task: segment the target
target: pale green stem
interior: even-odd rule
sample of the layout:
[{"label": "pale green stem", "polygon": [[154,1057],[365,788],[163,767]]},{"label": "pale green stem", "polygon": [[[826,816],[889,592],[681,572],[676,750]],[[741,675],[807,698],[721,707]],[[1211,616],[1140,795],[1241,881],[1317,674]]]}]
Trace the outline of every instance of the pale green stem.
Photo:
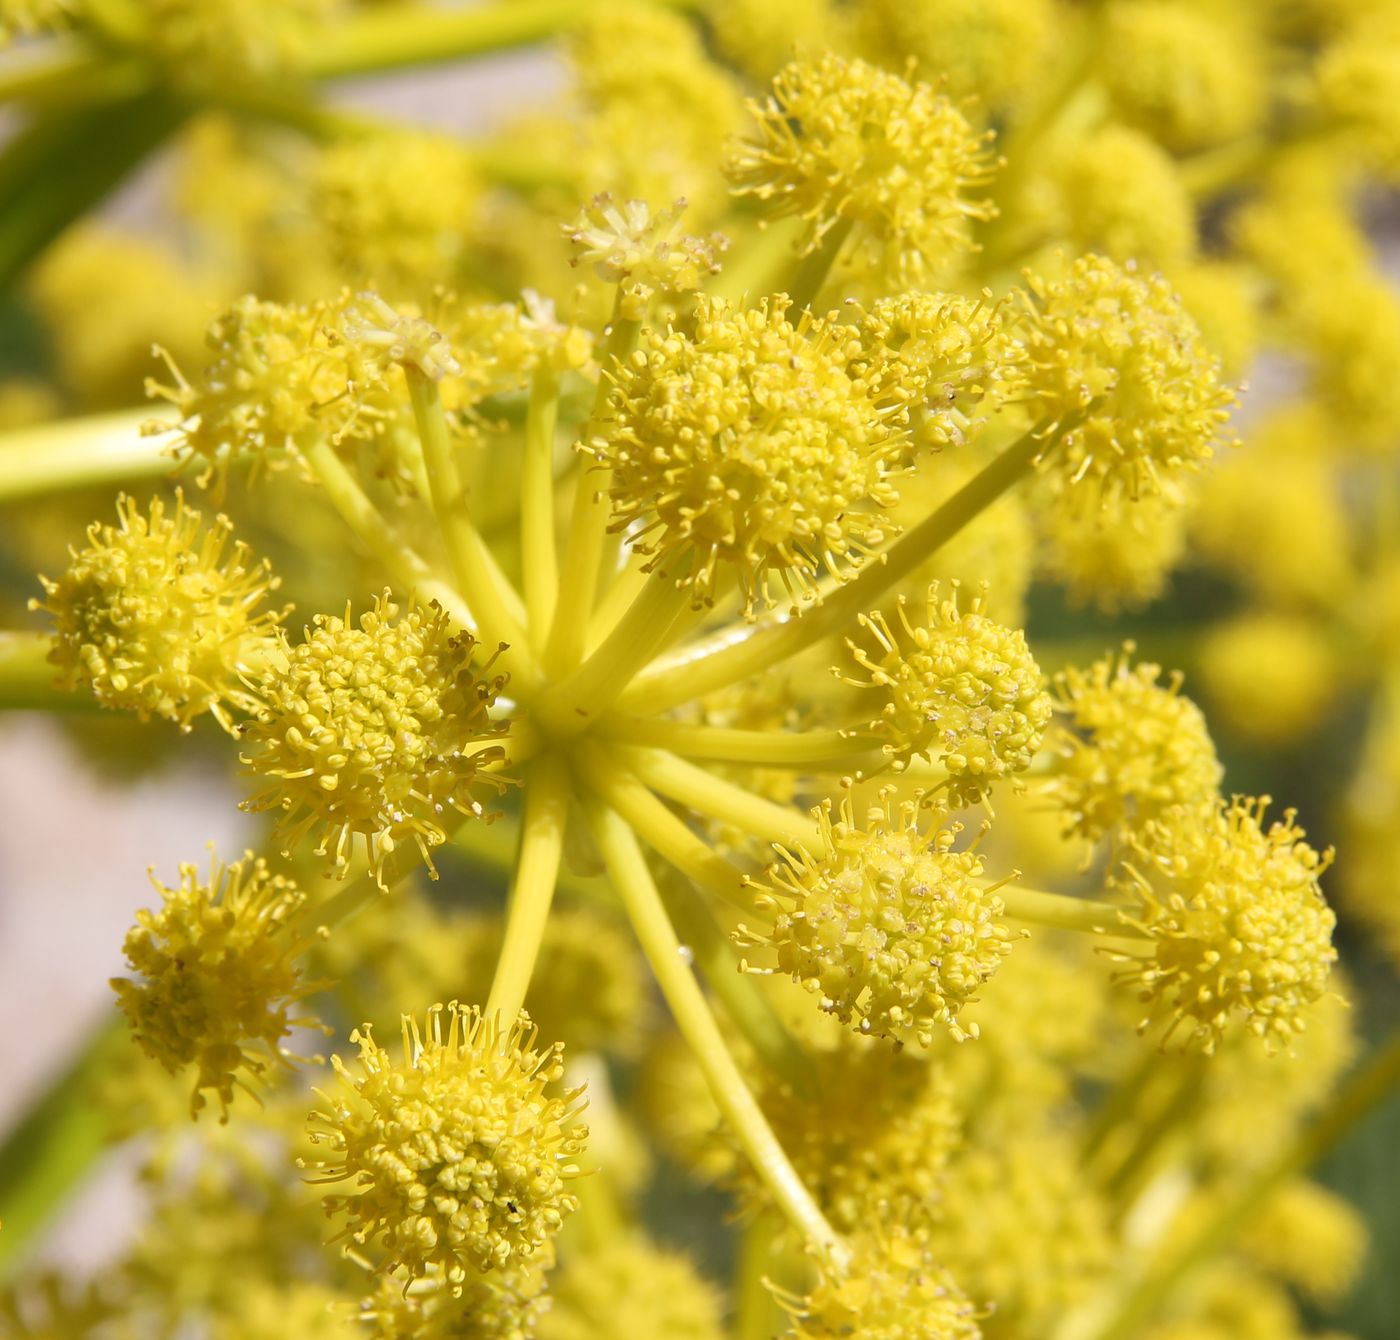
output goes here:
[{"label": "pale green stem", "polygon": [[151,418],[147,410],[109,413],[33,426],[0,434],[0,504],[68,489],[167,476],[176,469],[174,461],[154,437],[140,433],[141,425]]},{"label": "pale green stem", "polygon": [[513,691],[530,690],[539,678],[524,631],[524,606],[497,566],[472,520],[436,381],[415,366],[406,363],[404,369],[421,443],[433,504],[457,585],[475,616],[480,640],[487,646],[503,645],[500,664],[511,674]]},{"label": "pale green stem", "polygon": [[521,1010],[537,960],[558,878],[569,809],[570,790],[567,772],[555,756],[544,755],[532,764],[526,787],[520,844],[509,898],[504,939],[486,1006],[488,1016],[499,1012],[504,1020],[514,1020]]},{"label": "pale green stem", "polygon": [[521,486],[521,527],[523,586],[531,645],[536,654],[542,652],[552,622],[559,577],[555,541],[554,492],[554,444],[559,406],[559,381],[553,369],[542,368],[533,375],[525,430]]},{"label": "pale green stem", "polygon": [[1104,1187],[1113,1202],[1112,1220],[1120,1223],[1130,1211],[1133,1203],[1150,1182],[1173,1146],[1172,1137],[1184,1134],[1183,1123],[1198,1106],[1208,1058],[1198,1052],[1175,1058],[1176,1069],[1169,1087],[1153,1112],[1139,1116],[1132,1144],[1124,1157],[1104,1180]]},{"label": "pale green stem", "polygon": [[771,802],[665,751],[631,746],[618,746],[612,753],[649,787],[709,817],[725,822],[768,842],[817,848],[821,841],[821,830],[816,820],[798,810]]},{"label": "pale green stem", "polygon": [[[521,826],[508,816],[488,824],[476,819],[466,821],[455,830],[449,839],[455,851],[476,867],[509,877],[513,876]],[[600,876],[581,876],[570,872],[566,865],[561,865],[556,883],[556,892],[580,902],[595,905],[612,905],[613,897],[606,880]]]},{"label": "pale green stem", "polygon": [[394,530],[367,495],[328,440],[319,438],[303,447],[303,455],[334,508],[348,527],[383,566],[391,579],[407,593],[416,593],[429,600],[434,600],[454,619],[471,631],[476,629],[472,611],[453,588],[436,576],[426,562],[409,546],[395,535]]},{"label": "pale green stem", "polygon": [[742,1231],[735,1273],[734,1292],[737,1313],[734,1328],[735,1340],[769,1340],[787,1330],[782,1311],[769,1286],[774,1262],[776,1237],[775,1227],[770,1214],[760,1214],[745,1225]]},{"label": "pale green stem", "polygon": [[729,1052],[719,1028],[696,981],[635,836],[621,817],[591,800],[586,805],[595,840],[673,1017],[705,1076],[717,1105],[779,1208],[819,1257],[841,1272],[849,1266],[850,1250],[830,1225],[788,1158]]},{"label": "pale green stem", "polygon": [[580,752],[591,785],[604,797],[609,805],[624,817],[651,847],[700,887],[740,911],[751,915],[755,909],[752,896],[747,893],[743,874],[695,834],[687,824],[655,796],[637,777],[612,763],[607,745],[601,742]]},{"label": "pale green stem", "polygon": [[47,660],[54,641],[48,634],[26,631],[0,632],[0,710],[66,709],[70,706],[79,710],[90,711],[99,708],[91,694],[71,694],[55,686],[55,667]]},{"label": "pale green stem", "polygon": [[718,727],[654,718],[637,718],[610,714],[599,726],[604,735],[621,741],[664,749],[689,758],[826,772],[847,771],[881,767],[886,761],[878,742],[867,733],[832,729],[790,733]]},{"label": "pale green stem", "polygon": [[[691,603],[689,592],[677,587],[673,579],[654,574],[623,617],[594,652],[575,671],[543,693],[535,707],[554,735],[573,735],[593,724],[612,704],[641,669],[665,647],[674,626]],[[576,616],[584,627],[587,621],[580,613]]]},{"label": "pale green stem", "polygon": [[[569,672],[582,661],[589,619],[595,605],[610,515],[606,472],[593,470],[587,459],[581,456],[562,568],[555,617],[543,657],[546,669],[555,677]],[[591,413],[582,431],[591,432],[607,400],[611,370],[622,363],[636,346],[641,323],[623,319],[619,312],[620,290],[599,361],[600,375]]]},{"label": "pale green stem", "polygon": [[[316,78],[339,78],[421,64],[461,60],[538,42],[576,25],[599,0],[487,0],[483,4],[437,8],[401,5],[361,12],[337,24],[327,25],[308,54],[309,73]],[[654,4],[678,7],[688,0],[650,0]]]},{"label": "pale green stem", "polygon": [[788,312],[788,319],[795,323],[803,312],[815,302],[853,228],[853,219],[841,218],[824,236],[816,249],[801,258],[788,287],[792,305]]},{"label": "pale green stem", "polygon": [[790,258],[798,243],[806,221],[789,218],[772,222],[749,240],[747,245],[736,253],[727,254],[723,267],[705,286],[708,293],[736,302],[746,298],[757,298],[769,294],[775,287],[774,276],[790,265]]},{"label": "pale green stem", "polygon": [[1338,1090],[1322,1113],[1282,1151],[1247,1178],[1239,1189],[1201,1222],[1192,1234],[1173,1248],[1128,1295],[1118,1312],[1098,1334],[1095,1340],[1129,1340],[1142,1334],[1146,1325],[1196,1267],[1219,1257],[1284,1182],[1312,1165],[1338,1145],[1344,1136],[1393,1092],[1400,1081],[1400,1031],[1395,1032]]},{"label": "pale green stem", "polygon": [[651,579],[651,574],[643,570],[638,561],[634,561],[615,575],[614,579],[606,588],[590,620],[585,645],[590,652],[596,649],[616,627]]},{"label": "pale green stem", "polygon": [[1037,459],[1053,446],[1054,439],[1081,421],[1077,418],[1058,425],[1052,437],[1044,425],[1033,428],[999,455],[920,524],[870,561],[849,581],[828,587],[819,603],[799,615],[774,614],[760,620],[737,639],[730,633],[711,643],[711,648],[681,647],[674,660],[662,661],[641,674],[620,700],[622,709],[634,715],[651,715],[764,672],[838,630],[854,625],[859,615],[869,611],[884,592],[910,574],[1002,494],[1026,476]]},{"label": "pale green stem", "polygon": [[1121,909],[1111,904],[1074,896],[1026,888],[1011,883],[1001,887],[998,892],[1009,918],[1048,928],[1069,930],[1095,934],[1108,933],[1119,938],[1137,938],[1144,934],[1123,921]]},{"label": "pale green stem", "polygon": [[[810,1093],[815,1085],[809,1061],[748,975],[743,974],[731,945],[709,910],[691,900],[667,902],[693,948],[702,971],[729,1014],[764,1063],[799,1093]],[[743,893],[743,875],[700,839],[632,775],[610,764],[602,750],[592,749],[579,754],[589,785],[619,814],[646,843],[691,882],[752,914],[754,901]]]}]

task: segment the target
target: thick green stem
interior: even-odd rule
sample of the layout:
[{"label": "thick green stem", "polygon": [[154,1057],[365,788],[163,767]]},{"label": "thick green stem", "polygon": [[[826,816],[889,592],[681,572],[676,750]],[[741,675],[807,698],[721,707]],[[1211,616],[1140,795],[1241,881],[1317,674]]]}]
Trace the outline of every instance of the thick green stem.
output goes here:
[{"label": "thick green stem", "polygon": [[411,363],[404,367],[435,511],[458,588],[476,619],[479,638],[488,646],[502,645],[501,665],[510,673],[516,690],[532,688],[539,676],[524,632],[524,606],[501,572],[473,522],[436,381]]},{"label": "thick green stem", "polygon": [[850,1250],[834,1230],[793,1167],[733,1059],[689,965],[634,834],[621,817],[596,802],[588,802],[588,813],[595,840],[662,992],[682,1034],[695,1057],[721,1111],[777,1205],[818,1256],[839,1271],[849,1266]]},{"label": "thick green stem", "polygon": [[[828,587],[818,605],[798,615],[774,614],[758,621],[737,641],[730,634],[714,642],[711,650],[683,647],[672,662],[661,661],[642,674],[619,701],[623,709],[635,715],[650,715],[762,673],[840,629],[853,626],[860,613],[868,612],[889,588],[907,576],[1007,490],[1021,480],[1053,443],[1045,426],[1038,426],[1015,441],[925,520],[869,562],[850,581]],[[1057,436],[1075,425],[1071,421],[1059,426]]]},{"label": "thick green stem", "polygon": [[543,650],[554,615],[554,607],[559,577],[555,541],[554,508],[554,443],[559,407],[559,381],[553,369],[540,369],[532,379],[525,433],[521,487],[521,529],[523,586],[531,645],[537,654]]},{"label": "thick green stem", "polygon": [[486,1006],[488,1016],[499,1011],[504,1021],[514,1020],[523,1005],[538,956],[557,883],[568,816],[570,791],[567,773],[556,757],[547,755],[533,763],[527,781],[520,845],[509,899],[504,939]]},{"label": "thick green stem", "polygon": [[427,599],[436,601],[456,620],[469,629],[476,629],[473,612],[454,589],[435,575],[424,560],[397,535],[328,441],[322,438],[305,447],[303,455],[341,519],[383,566],[391,579],[407,593],[417,593]]},{"label": "thick green stem", "polygon": [[0,435],[0,504],[91,485],[126,482],[168,476],[176,469],[173,460],[154,437],[142,434],[141,425],[151,417],[147,410],[117,412],[32,426]]},{"label": "thick green stem", "polygon": [[1130,1293],[1119,1311],[1097,1335],[1096,1340],[1129,1340],[1138,1335],[1195,1267],[1218,1257],[1285,1181],[1316,1163],[1400,1085],[1400,1031],[1396,1032],[1353,1074],[1332,1099],[1322,1114],[1279,1154],[1256,1171],[1185,1240],[1174,1247]]},{"label": "thick green stem", "polygon": [[822,831],[816,820],[803,812],[767,800],[662,750],[620,745],[613,754],[651,788],[707,816],[732,825],[765,841],[819,849]]},{"label": "thick green stem", "polygon": [[[610,517],[606,473],[593,471],[585,458],[580,459],[555,615],[543,658],[546,669],[556,676],[574,669],[583,658],[589,619],[596,600]],[[619,310],[621,295],[619,291],[600,360],[600,375],[591,413],[584,427],[585,434],[592,430],[606,402],[611,370],[622,363],[635,348],[641,323],[623,318]]]}]

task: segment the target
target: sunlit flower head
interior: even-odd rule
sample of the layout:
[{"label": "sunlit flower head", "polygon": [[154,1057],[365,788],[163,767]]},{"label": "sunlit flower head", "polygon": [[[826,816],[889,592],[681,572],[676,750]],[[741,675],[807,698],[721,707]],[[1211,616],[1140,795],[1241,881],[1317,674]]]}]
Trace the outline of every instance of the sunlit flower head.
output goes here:
[{"label": "sunlit flower head", "polygon": [[196,717],[208,711],[227,729],[233,729],[235,715],[256,711],[259,701],[251,681],[270,655],[275,657],[275,630],[284,613],[258,609],[279,583],[266,562],[253,562],[243,542],[230,543],[233,527],[223,515],[202,529],[201,516],[178,496],[172,510],[156,497],[144,513],[129,496],[118,500],[118,526],[92,524],[85,548],[71,550],[71,565],[59,579],[43,579],[46,599],[30,603],[54,617],[54,642],[50,657],[66,687],[88,686],[104,707],[134,712],[143,719],[161,716],[187,729]]},{"label": "sunlit flower head", "polygon": [[345,1216],[345,1236],[381,1250],[385,1269],[401,1268],[413,1280],[440,1270],[454,1294],[473,1276],[546,1251],[578,1200],[569,1189],[588,1130],[574,1120],[581,1107],[581,1090],[557,1091],[564,1069],[559,1044],[535,1051],[535,1030],[525,1016],[509,1027],[455,1003],[430,1008],[423,1029],[415,1016],[403,1016],[403,1058],[396,1063],[367,1030],[351,1034],[360,1049],[357,1068],[333,1057],[339,1082],[309,1119],[312,1139],[324,1152],[309,1165],[318,1183],[346,1187],[325,1197],[326,1212]]},{"label": "sunlit flower head", "polygon": [[261,711],[244,728],[243,762],[266,787],[245,803],[248,809],[278,813],[278,834],[289,849],[314,830],[321,836],[317,849],[343,875],[360,837],[377,878],[383,881],[385,861],[405,844],[431,866],[431,850],[445,841],[450,816],[483,817],[482,792],[498,793],[503,783],[489,768],[505,758],[488,711],[504,680],[490,674],[489,664],[473,668],[475,642],[468,633],[456,631],[441,608],[414,606],[402,612],[385,594],[354,623],[348,604],[344,617],[320,615],[295,646],[283,637],[284,664],[260,680]]},{"label": "sunlit flower head", "polygon": [[1016,937],[998,918],[1003,908],[995,886],[982,881],[983,863],[974,850],[954,850],[962,826],[930,823],[917,801],[898,802],[888,793],[858,821],[848,796],[834,820],[829,802],[817,809],[822,841],[817,850],[779,848],[778,859],[756,886],[773,918],[771,930],[755,941],[775,951],[777,967],[817,996],[822,1008],[861,1031],[929,1045],[937,1030],[946,1029],[959,1039],[966,1035],[956,1020],[959,1010],[994,973]]}]

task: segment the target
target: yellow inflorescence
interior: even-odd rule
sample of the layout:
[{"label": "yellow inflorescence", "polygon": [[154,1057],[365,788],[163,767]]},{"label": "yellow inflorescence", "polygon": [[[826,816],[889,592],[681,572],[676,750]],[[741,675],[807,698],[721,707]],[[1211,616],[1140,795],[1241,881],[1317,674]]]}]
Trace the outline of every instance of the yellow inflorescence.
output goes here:
[{"label": "yellow inflorescence", "polygon": [[377,1290],[359,1309],[353,1336],[370,1340],[533,1340],[538,1322],[551,1302],[545,1291],[545,1268],[553,1264],[552,1243],[528,1257],[514,1259],[484,1275],[474,1275],[454,1284],[439,1266],[430,1268],[421,1277],[405,1280],[398,1271],[381,1273]]},{"label": "yellow inflorescence", "polygon": [[1154,956],[1134,960],[1119,976],[1138,987],[1148,1010],[1143,1026],[1164,1022],[1168,1035],[1185,1027],[1190,1041],[1210,1052],[1236,1023],[1271,1045],[1288,1042],[1306,1026],[1305,1011],[1324,995],[1337,954],[1330,940],[1336,920],[1317,883],[1331,862],[1331,851],[1320,854],[1305,842],[1291,810],[1265,831],[1262,822],[1267,799],[1236,798],[1204,813],[1197,807],[1176,807],[1150,822],[1134,843],[1134,863],[1125,865],[1122,880],[1139,901],[1138,922],[1155,943]]},{"label": "yellow inflorescence", "polygon": [[1196,249],[1195,207],[1170,156],[1145,134],[1120,126],[1108,126],[1077,143],[1051,165],[1051,184],[1059,234],[1072,240],[1076,248],[1102,251],[1116,260],[1166,265],[1187,259]]},{"label": "yellow inflorescence", "polygon": [[1046,460],[1054,478],[1065,484],[1130,495],[1161,490],[1174,497],[1178,479],[1211,458],[1228,420],[1234,393],[1222,383],[1218,360],[1206,349],[1196,325],[1163,277],[1141,275],[1132,264],[1122,265],[1100,256],[1075,259],[1063,278],[1049,282],[1028,275],[1032,299],[1027,337],[1030,359],[1030,403],[1036,416],[1062,424],[1087,411],[1088,418],[1069,432]]},{"label": "yellow inflorescence", "polygon": [[870,1340],[981,1340],[977,1308],[966,1298],[947,1271],[936,1262],[924,1236],[897,1225],[868,1226],[854,1245],[857,1253],[849,1272],[825,1271],[817,1286],[804,1298],[788,1300],[793,1316],[789,1340],[830,1340],[855,1336]]},{"label": "yellow inflorescence", "polygon": [[1026,393],[1025,347],[1005,306],[991,301],[989,293],[973,298],[952,294],[909,292],[877,300],[861,318],[858,329],[871,346],[869,373],[881,383],[884,396],[907,404],[914,443],[932,449],[965,445],[1002,408],[1017,401]]},{"label": "yellow inflorescence", "polygon": [[1013,933],[997,920],[1003,909],[995,890],[982,882],[983,860],[973,851],[952,849],[962,826],[924,827],[917,801],[898,802],[889,794],[857,824],[848,797],[834,822],[829,802],[816,810],[823,841],[819,851],[783,849],[760,885],[763,903],[775,913],[772,928],[761,940],[775,951],[778,968],[820,998],[821,1007],[862,1032],[930,1045],[936,1029],[944,1026],[956,1037],[965,1036],[956,1016],[1010,951]]},{"label": "yellow inflorescence", "polygon": [[1048,44],[1056,40],[1054,0],[940,0],[912,4],[907,0],[869,0],[848,9],[857,35],[870,57],[896,70],[915,60],[920,74],[966,105],[969,112],[997,111],[1028,97],[1044,74]]},{"label": "yellow inflorescence", "polygon": [[541,1317],[537,1330],[539,1340],[607,1340],[611,1337],[666,1337],[670,1340],[724,1340],[723,1307],[720,1292],[699,1275],[688,1256],[660,1248],[636,1232],[611,1234],[606,1242],[568,1259],[564,1268],[551,1282],[549,1310]]},{"label": "yellow inflorescence", "polygon": [[869,240],[884,249],[886,267],[902,281],[916,286],[947,275],[972,247],[971,221],[990,218],[994,209],[979,193],[990,182],[995,164],[985,135],[974,129],[951,99],[924,83],[912,83],[868,63],[826,52],[814,59],[793,61],[776,74],[767,100],[750,104],[755,130],[732,148],[725,170],[736,192],[756,197],[773,217],[796,215],[808,221],[803,248],[814,251],[839,222],[860,224]]},{"label": "yellow inflorescence", "polygon": [[[871,1223],[892,1218],[922,1223],[938,1203],[947,1158],[961,1138],[961,1115],[943,1066],[920,1050],[893,1050],[872,1038],[841,1030],[835,1046],[815,1048],[812,1091],[801,1093],[767,1073],[758,1096],[769,1122],[833,1226],[842,1232],[858,1232]],[[745,1208],[768,1208],[772,1201],[745,1159],[736,1158],[736,1189]]]},{"label": "yellow inflorescence", "polygon": [[311,1164],[322,1183],[348,1183],[346,1191],[325,1197],[326,1212],[345,1214],[347,1237],[383,1248],[385,1269],[401,1269],[412,1280],[440,1271],[454,1295],[481,1273],[549,1251],[555,1235],[578,1201],[568,1189],[588,1132],[573,1120],[581,1106],[581,1091],[551,1092],[564,1073],[560,1044],[534,1051],[535,1031],[525,1015],[508,1028],[456,1002],[428,1010],[425,1037],[415,1016],[403,1016],[403,1060],[396,1064],[367,1031],[350,1035],[360,1048],[358,1076],[338,1056],[332,1059],[341,1083],[310,1118],[312,1139],[326,1151]]},{"label": "yellow inflorescence", "polygon": [[1174,0],[1123,0],[1108,8],[1099,67],[1120,113],[1174,151],[1189,150],[1232,139],[1247,132],[1265,116],[1268,96],[1262,47],[1244,15],[1252,6],[1218,6],[1178,3]]},{"label": "yellow inflorescence", "polygon": [[501,789],[502,781],[487,769],[505,758],[488,711],[504,680],[472,667],[474,638],[457,631],[439,607],[412,607],[402,614],[385,594],[354,625],[348,604],[344,618],[319,614],[301,643],[293,645],[282,637],[286,666],[269,672],[259,685],[264,706],[245,728],[243,762],[267,787],[245,803],[250,810],[280,812],[279,835],[289,849],[314,828],[322,832],[318,853],[329,856],[337,873],[345,873],[357,835],[362,838],[377,879],[384,880],[384,862],[403,843],[415,844],[431,869],[431,849],[445,841],[449,813],[482,817],[481,791]]},{"label": "yellow inflorescence", "polygon": [[697,603],[713,598],[721,567],[734,570],[750,613],[757,602],[772,604],[770,577],[776,574],[794,602],[811,594],[816,572],[856,563],[886,536],[876,510],[898,499],[892,483],[906,435],[902,408],[878,403],[879,384],[862,372],[863,349],[857,332],[832,320],[808,317],[787,321],[788,301],[778,296],[748,310],[717,299],[700,299],[692,333],[674,329],[646,333],[642,349],[617,370],[602,431],[588,445],[595,459],[612,470],[610,486],[615,529],[628,528],[632,547],[651,556],[651,566],[691,587]]},{"label": "yellow inflorescence", "polygon": [[645,201],[631,200],[619,205],[604,193],[563,229],[574,251],[572,264],[589,264],[600,279],[618,286],[617,315],[627,320],[641,321],[653,296],[669,297],[698,291],[706,278],[720,271],[718,257],[727,243],[719,234],[705,239],[676,233],[686,202],[678,201],[668,209],[654,213]]},{"label": "yellow inflorescence", "polygon": [[333,14],[344,0],[145,0],[145,37],[153,54],[181,81],[204,83],[226,80],[266,79],[294,71],[308,55],[318,26]]},{"label": "yellow inflorescence", "polygon": [[1152,494],[1133,499],[1119,495],[1104,496],[1051,486],[1042,496],[1043,507],[1037,517],[1042,529],[1042,565],[1047,574],[1063,584],[1071,605],[1092,604],[1109,613],[1144,605],[1165,593],[1171,573],[1186,553],[1187,513],[1161,494]]},{"label": "yellow inflorescence", "polygon": [[351,137],[335,141],[318,159],[311,185],[311,209],[324,230],[333,255],[345,274],[394,292],[428,297],[434,287],[457,272],[469,242],[468,225],[482,188],[468,151],[458,141],[445,136],[408,132]]},{"label": "yellow inflorescence", "polygon": [[1161,668],[1148,662],[1130,666],[1131,643],[1119,658],[1104,657],[1085,670],[1071,667],[1056,677],[1057,707],[1067,720],[1053,742],[1062,759],[1045,790],[1060,809],[1067,824],[1093,842],[1106,835],[1126,836],[1175,806],[1210,807],[1224,774],[1200,709],[1180,692],[1181,678],[1174,675],[1165,685],[1158,683]]},{"label": "yellow inflorescence", "polygon": [[[346,301],[308,306],[272,303],[245,296],[217,319],[206,338],[214,358],[193,383],[174,370],[175,386],[150,385],[152,393],[172,402],[181,413],[175,441],[175,455],[200,467],[200,481],[221,480],[237,456],[247,453],[257,467],[280,468],[298,464],[309,442],[323,438],[348,447],[381,441],[401,409],[380,377],[361,378],[357,347],[328,335]],[[163,420],[157,430],[169,430]]]},{"label": "yellow inflorescence", "polygon": [[868,648],[848,639],[851,656],[871,678],[848,682],[880,689],[887,697],[886,706],[870,728],[884,740],[884,750],[899,768],[920,755],[946,768],[949,799],[962,804],[982,798],[994,782],[1022,772],[1029,766],[1052,714],[1052,704],[1022,631],[1000,625],[984,615],[984,595],[975,596],[966,609],[960,608],[957,588],[943,598],[936,584],[928,589],[923,621],[912,621],[905,600],[899,600],[896,626],[877,611],[860,619],[876,645]]},{"label": "yellow inflorescence", "polygon": [[54,644],[49,656],[66,688],[88,686],[103,706],[137,713],[144,720],[156,715],[189,727],[194,718],[207,711],[231,731],[234,712],[251,713],[259,704],[248,683],[275,647],[274,632],[282,613],[257,609],[278,583],[266,563],[252,563],[241,541],[228,548],[233,526],[223,515],[201,533],[200,515],[177,497],[173,512],[157,497],[145,515],[125,496],[118,501],[119,526],[93,524],[86,549],[72,551],[70,568],[56,580],[42,579],[47,596],[30,607],[47,611],[55,619]]},{"label": "yellow inflorescence", "polygon": [[289,1013],[292,1004],[314,988],[304,983],[294,957],[304,946],[294,941],[288,927],[306,899],[293,882],[275,874],[251,854],[224,868],[215,859],[205,877],[192,865],[180,866],[180,885],[173,889],[154,881],[164,903],[156,912],[142,910],[126,939],[123,953],[139,980],[115,979],[111,982],[141,1048],[173,1074],[192,1066],[197,1068],[191,1107],[195,1116],[206,1103],[205,1089],[217,1094],[225,1122],[236,1084],[247,1087],[245,1076],[258,1076],[271,1062],[285,1063],[281,1042],[297,1021]]}]

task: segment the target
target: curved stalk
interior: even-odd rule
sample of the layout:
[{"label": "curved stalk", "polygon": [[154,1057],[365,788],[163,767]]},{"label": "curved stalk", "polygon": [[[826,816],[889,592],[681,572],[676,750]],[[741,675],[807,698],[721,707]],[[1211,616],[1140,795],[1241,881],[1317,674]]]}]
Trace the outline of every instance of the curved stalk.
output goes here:
[{"label": "curved stalk", "polygon": [[546,755],[532,765],[526,790],[520,842],[508,904],[504,940],[486,1006],[488,1016],[499,1012],[503,1020],[514,1020],[523,1005],[541,945],[558,878],[570,801],[569,777],[557,758]]},{"label": "curved stalk", "polygon": [[303,449],[304,457],[342,520],[383,566],[393,581],[409,593],[416,592],[437,603],[467,629],[475,632],[477,627],[472,612],[453,588],[435,575],[424,560],[410,547],[400,539],[327,440],[319,439]]},{"label": "curved stalk", "polygon": [[770,768],[790,768],[824,772],[854,771],[867,765],[874,770],[886,762],[878,741],[862,732],[833,729],[788,733],[749,729],[736,729],[667,720],[610,715],[599,725],[600,734],[620,741],[659,748],[690,758],[736,763],[748,763]]},{"label": "curved stalk", "polygon": [[517,689],[532,687],[539,677],[525,637],[523,604],[504,577],[473,522],[454,453],[446,418],[436,382],[416,367],[406,363],[404,370],[422,447],[432,501],[458,587],[475,616],[483,644],[502,644],[501,663],[510,673]]},{"label": "curved stalk", "polygon": [[615,751],[617,757],[649,787],[709,817],[728,823],[762,840],[785,845],[820,846],[820,827],[815,819],[799,810],[771,802],[665,751],[623,745]]},{"label": "curved stalk", "polygon": [[624,819],[596,802],[588,802],[587,809],[595,840],[676,1023],[703,1072],[720,1109],[779,1208],[820,1257],[840,1271],[849,1265],[850,1252],[795,1171],[743,1078],[696,981],[636,839]]}]

